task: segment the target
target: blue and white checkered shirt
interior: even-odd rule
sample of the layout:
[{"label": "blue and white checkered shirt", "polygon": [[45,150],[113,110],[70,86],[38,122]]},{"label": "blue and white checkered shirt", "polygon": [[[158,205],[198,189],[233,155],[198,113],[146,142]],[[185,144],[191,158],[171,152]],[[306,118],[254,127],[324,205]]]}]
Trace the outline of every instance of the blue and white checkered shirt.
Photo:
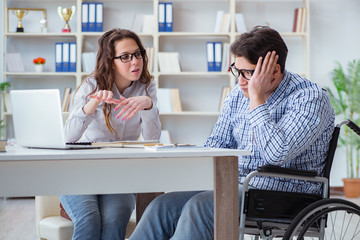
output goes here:
[{"label": "blue and white checkered shirt", "polygon": [[[225,99],[223,108],[211,134],[206,141],[205,146],[213,147],[251,150],[252,155],[239,157],[239,183],[243,182],[245,176],[250,172],[256,170],[259,166],[267,164],[278,165],[283,167],[317,171],[320,175],[324,167],[328,148],[334,127],[334,112],[326,92],[316,84],[296,74],[286,71],[283,79],[279,86],[271,95],[265,104],[258,106],[249,113],[249,99],[244,96],[239,86],[235,87]],[[250,182],[251,186],[262,189],[297,192],[320,193],[320,185],[302,181],[264,177],[256,177]]]}]

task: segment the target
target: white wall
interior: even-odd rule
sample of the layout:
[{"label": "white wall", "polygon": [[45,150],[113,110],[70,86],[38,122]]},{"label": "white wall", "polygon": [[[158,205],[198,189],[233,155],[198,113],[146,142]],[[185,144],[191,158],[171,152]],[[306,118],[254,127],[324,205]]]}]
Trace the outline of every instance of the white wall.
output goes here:
[{"label": "white wall", "polygon": [[[360,58],[360,33],[359,29],[360,19],[360,1],[356,0],[310,0],[311,36],[310,40],[311,44],[311,80],[318,83],[323,86],[332,86],[330,77],[330,73],[335,65],[335,61],[339,61],[341,64],[345,64],[350,60]],[[341,178],[345,176],[345,156],[343,149],[339,149],[336,155],[332,175],[331,186],[342,186]],[[0,48],[3,48],[2,37],[0,40]],[[3,24],[0,24],[0,32],[3,32]],[[3,7],[1,3],[0,12],[3,12]],[[337,119],[337,122],[343,119]],[[2,63],[0,58],[0,65]],[[1,75],[2,68],[0,68]]]},{"label": "white wall", "polygon": [[[311,36],[311,80],[316,82],[323,86],[332,86],[330,74],[335,65],[335,61],[339,61],[344,66],[351,60],[360,58],[360,33],[359,29],[360,17],[360,1],[356,0],[345,0],[341,1],[335,0],[310,0]],[[346,177],[345,158],[345,151],[340,147],[336,153],[331,175],[331,186],[342,186],[341,178]],[[344,120],[337,116],[336,123]]]}]

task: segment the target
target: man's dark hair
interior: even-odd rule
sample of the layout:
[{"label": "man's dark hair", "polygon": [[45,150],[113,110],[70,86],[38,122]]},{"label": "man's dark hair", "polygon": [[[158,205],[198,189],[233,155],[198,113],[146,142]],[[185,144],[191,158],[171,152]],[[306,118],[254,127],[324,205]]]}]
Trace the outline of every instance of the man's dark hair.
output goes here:
[{"label": "man's dark hair", "polygon": [[265,57],[269,51],[276,51],[276,53],[279,57],[277,62],[280,66],[282,74],[285,69],[285,64],[288,50],[286,45],[284,41],[280,35],[277,31],[269,27],[265,26],[257,26],[249,32],[242,34],[231,46],[231,52],[237,57],[245,57],[249,62],[253,64],[257,64],[259,57]]}]

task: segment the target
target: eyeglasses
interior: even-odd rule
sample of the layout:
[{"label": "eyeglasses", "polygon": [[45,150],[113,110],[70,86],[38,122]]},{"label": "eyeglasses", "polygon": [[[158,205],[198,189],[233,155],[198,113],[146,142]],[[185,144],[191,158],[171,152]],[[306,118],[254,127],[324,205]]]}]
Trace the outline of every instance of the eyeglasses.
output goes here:
[{"label": "eyeglasses", "polygon": [[140,51],[137,51],[131,54],[132,53],[127,53],[120,56],[115,57],[112,59],[119,59],[124,63],[126,63],[132,61],[133,57],[135,56],[136,59],[142,59],[145,53],[145,51],[138,50]]},{"label": "eyeglasses", "polygon": [[255,70],[245,69],[237,69],[235,66],[235,62],[230,65],[230,69],[233,75],[237,78],[239,78],[240,74],[241,74],[244,79],[249,80],[250,80],[250,79],[254,73]]}]

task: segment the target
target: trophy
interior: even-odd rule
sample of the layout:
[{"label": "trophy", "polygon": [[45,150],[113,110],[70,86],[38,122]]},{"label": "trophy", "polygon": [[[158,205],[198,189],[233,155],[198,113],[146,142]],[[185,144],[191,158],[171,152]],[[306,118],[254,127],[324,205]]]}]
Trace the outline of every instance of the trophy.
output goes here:
[{"label": "trophy", "polygon": [[18,20],[18,24],[16,30],[16,32],[24,32],[24,29],[22,23],[22,19],[28,12],[28,11],[17,9],[19,10],[14,10],[13,13],[17,16]]},{"label": "trophy", "polygon": [[70,8],[63,8],[59,6],[58,9],[58,13],[61,19],[65,21],[65,25],[63,29],[62,28],[62,32],[71,32],[70,25],[69,27],[68,21],[71,19],[75,12],[76,8],[75,6],[72,6],[70,10]]}]

